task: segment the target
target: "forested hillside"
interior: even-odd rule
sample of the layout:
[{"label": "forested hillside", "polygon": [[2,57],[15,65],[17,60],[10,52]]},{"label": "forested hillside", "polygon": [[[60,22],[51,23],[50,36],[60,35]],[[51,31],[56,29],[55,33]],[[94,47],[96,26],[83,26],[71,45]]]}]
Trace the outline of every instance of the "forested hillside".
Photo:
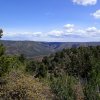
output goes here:
[{"label": "forested hillside", "polygon": [[[41,62],[36,61],[28,59],[27,59],[22,55],[6,55],[5,52],[5,48],[1,43],[0,45],[0,100],[100,100],[100,46],[90,46],[86,47],[82,46],[65,49],[63,49],[63,50],[44,57]],[[2,30],[0,30],[0,39],[2,36]]]},{"label": "forested hillside", "polygon": [[9,41],[5,40],[7,41],[1,41],[4,46],[5,46],[6,50],[6,54],[15,55],[15,54],[17,55],[24,54],[26,57],[31,58],[38,56],[43,56],[48,55],[52,53],[56,53],[55,52],[63,50],[65,48],[74,48],[82,46],[95,46],[100,45],[100,42],[82,42],[84,43],[80,42],[42,42],[26,41]]}]

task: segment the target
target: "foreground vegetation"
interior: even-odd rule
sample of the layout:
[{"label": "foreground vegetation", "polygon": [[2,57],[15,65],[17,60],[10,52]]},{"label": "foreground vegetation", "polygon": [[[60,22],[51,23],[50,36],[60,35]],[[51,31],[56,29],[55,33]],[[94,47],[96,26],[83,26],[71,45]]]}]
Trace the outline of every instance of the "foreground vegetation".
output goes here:
[{"label": "foreground vegetation", "polygon": [[[5,50],[4,46],[0,43],[0,100],[100,100],[100,46],[81,47],[77,48],[65,49],[60,52],[58,52],[54,54],[52,54],[48,57],[44,57],[42,61],[40,62],[26,59],[23,54],[15,56],[9,56],[5,55]],[[2,30],[0,30],[0,39],[2,36]]]}]

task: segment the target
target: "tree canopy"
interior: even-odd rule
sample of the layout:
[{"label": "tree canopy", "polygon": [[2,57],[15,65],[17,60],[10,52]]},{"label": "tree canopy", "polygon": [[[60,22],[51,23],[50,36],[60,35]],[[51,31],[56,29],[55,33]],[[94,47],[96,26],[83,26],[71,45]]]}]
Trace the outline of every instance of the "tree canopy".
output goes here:
[{"label": "tree canopy", "polygon": [[2,38],[3,32],[2,28],[1,30],[0,28],[0,38]]}]

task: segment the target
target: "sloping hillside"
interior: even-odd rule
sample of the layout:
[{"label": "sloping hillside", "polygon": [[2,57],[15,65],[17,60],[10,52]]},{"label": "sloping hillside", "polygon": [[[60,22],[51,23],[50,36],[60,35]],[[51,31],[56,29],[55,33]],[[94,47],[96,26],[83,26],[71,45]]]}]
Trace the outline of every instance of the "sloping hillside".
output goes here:
[{"label": "sloping hillside", "polygon": [[19,54],[23,54],[27,57],[33,57],[45,55],[48,55],[57,51],[59,51],[65,48],[69,48],[83,46],[93,46],[100,45],[100,42],[89,42],[85,43],[87,42],[81,43],[83,42],[79,43],[81,42],[41,42],[27,41],[2,41],[2,42],[6,48],[6,54],[15,54],[13,55]]}]

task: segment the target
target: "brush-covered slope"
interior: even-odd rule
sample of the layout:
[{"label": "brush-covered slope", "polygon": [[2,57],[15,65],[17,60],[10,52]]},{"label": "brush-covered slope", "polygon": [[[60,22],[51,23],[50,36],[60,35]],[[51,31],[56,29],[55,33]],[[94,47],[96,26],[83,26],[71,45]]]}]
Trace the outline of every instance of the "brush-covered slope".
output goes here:
[{"label": "brush-covered slope", "polygon": [[85,43],[79,42],[41,42],[27,41],[2,41],[2,42],[6,48],[6,54],[12,54],[14,55],[19,54],[23,54],[27,57],[32,57],[39,56],[48,55],[57,51],[59,51],[65,48],[69,48],[83,46],[95,46],[100,45],[100,42],[86,42],[88,43],[84,42]]}]

